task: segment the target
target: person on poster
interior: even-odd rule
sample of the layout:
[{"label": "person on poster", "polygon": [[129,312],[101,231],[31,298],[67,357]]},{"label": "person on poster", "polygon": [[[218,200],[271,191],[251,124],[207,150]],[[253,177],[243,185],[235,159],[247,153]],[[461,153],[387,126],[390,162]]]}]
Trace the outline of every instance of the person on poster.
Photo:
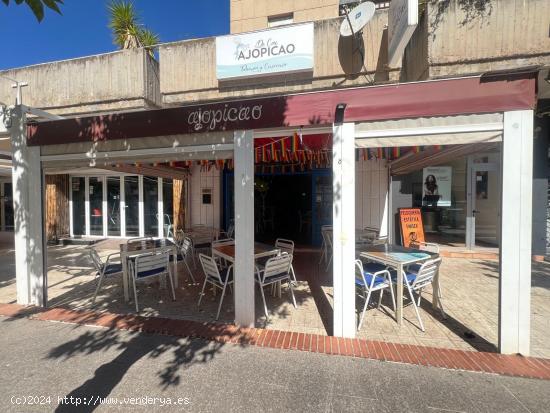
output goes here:
[{"label": "person on poster", "polygon": [[424,184],[425,188],[425,195],[439,195],[438,191],[438,187],[436,177],[432,174],[431,174],[427,176]]}]

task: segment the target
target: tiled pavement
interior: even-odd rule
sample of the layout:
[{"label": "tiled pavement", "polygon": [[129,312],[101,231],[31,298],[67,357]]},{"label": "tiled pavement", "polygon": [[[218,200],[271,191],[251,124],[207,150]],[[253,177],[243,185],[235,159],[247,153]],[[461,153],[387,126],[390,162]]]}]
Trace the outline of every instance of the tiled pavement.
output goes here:
[{"label": "tiled pavement", "polygon": [[503,355],[481,352],[454,350],[360,339],[345,339],[319,335],[266,329],[240,329],[234,326],[154,317],[150,318],[140,316],[69,310],[61,308],[46,310],[9,304],[0,304],[0,315],[9,318],[29,317],[36,320],[61,322],[143,332],[153,334],[163,334],[181,337],[200,338],[225,343],[273,348],[285,350],[293,350],[373,359],[383,361],[429,366],[457,370],[462,370],[550,380],[550,360],[537,358]]},{"label": "tiled pavement", "polygon": [[[388,296],[383,300],[382,311],[372,308],[368,310],[359,338],[403,344],[465,350],[494,351],[497,343],[498,261],[444,258],[441,273],[444,303],[448,319],[442,319],[439,313],[432,310],[430,292],[425,293],[421,313],[426,329],[425,334],[419,330],[412,306],[405,306],[403,326],[398,327],[394,319]],[[270,319],[266,321],[259,294],[256,294],[256,326],[276,330],[325,335],[332,330],[332,296],[331,275],[318,264],[318,253],[301,249],[296,255],[295,268],[300,281],[296,292],[298,308],[293,307],[285,290],[281,298],[267,296]],[[99,295],[95,307],[90,303],[95,285],[95,280],[83,247],[54,247],[49,250],[49,264],[48,289],[50,305],[73,309],[101,311],[119,314],[134,314],[134,306],[123,302],[120,278],[109,280]],[[196,305],[200,286],[189,283],[184,271],[180,268],[180,285],[175,303],[171,301],[166,290],[159,291],[157,285],[141,287],[139,294],[141,315],[190,320],[200,322],[213,322],[219,297],[208,293],[200,310]],[[531,355],[550,359],[550,266],[546,263],[533,263],[532,292],[532,320]],[[0,267],[4,270],[0,280],[0,302],[15,302],[15,283],[9,272],[13,266],[9,251],[0,251]],[[229,295],[224,302],[219,323],[231,323],[233,315],[233,296]],[[116,241],[110,241],[98,246],[104,255],[116,248]],[[197,268],[195,274],[200,282],[201,275]],[[357,308],[362,304],[358,299]]]}]

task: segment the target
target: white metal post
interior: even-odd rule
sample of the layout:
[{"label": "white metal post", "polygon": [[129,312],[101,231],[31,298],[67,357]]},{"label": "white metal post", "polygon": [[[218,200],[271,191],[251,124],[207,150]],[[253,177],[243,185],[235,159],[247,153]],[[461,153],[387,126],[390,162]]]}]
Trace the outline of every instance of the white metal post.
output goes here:
[{"label": "white metal post", "polygon": [[126,237],[126,213],[125,190],[125,180],[124,176],[121,176],[120,179],[120,216],[121,236],[122,238]]},{"label": "white metal post", "polygon": [[164,218],[163,195],[163,180],[162,178],[158,178],[158,203],[157,207],[158,211],[157,216],[158,214],[158,237],[162,239],[165,236],[164,231]]},{"label": "white metal post", "polygon": [[44,185],[40,157],[40,147],[27,147],[25,117],[20,106],[16,106],[12,118],[12,125],[10,129],[12,150],[12,174],[13,190],[15,255],[17,302],[25,305],[30,304],[45,306],[47,302],[45,250],[43,216],[43,193]]},{"label": "white metal post", "polygon": [[234,163],[235,167],[234,174],[235,224],[235,265],[234,269],[235,289],[235,323],[243,327],[253,327],[255,322],[254,291],[254,170],[254,158],[253,154],[254,142],[253,131],[235,131],[234,136]]},{"label": "white metal post", "polygon": [[108,237],[108,212],[107,189],[107,178],[108,177],[104,176],[100,178],[102,182],[102,217],[103,235],[104,237]]},{"label": "white metal post", "polygon": [[504,133],[502,147],[502,186],[500,264],[499,311],[499,352],[507,354],[518,353],[529,356],[530,348],[530,305],[531,283],[532,184],[533,166],[532,162],[533,152],[533,110],[504,112]]},{"label": "white metal post", "polygon": [[139,198],[138,215],[140,216],[138,217],[139,225],[139,237],[144,237],[145,230],[144,217],[144,183],[143,176],[139,174],[138,178]]},{"label": "white metal post", "polygon": [[91,212],[90,203],[90,199],[89,195],[90,195],[89,177],[84,177],[85,183],[85,235],[89,237],[91,233],[91,220],[90,216]]},{"label": "white metal post", "polygon": [[334,296],[334,318],[333,323],[334,327],[333,336],[355,338],[355,286],[354,282],[355,238],[355,126],[352,122],[339,125],[335,125],[333,129],[333,274]]}]

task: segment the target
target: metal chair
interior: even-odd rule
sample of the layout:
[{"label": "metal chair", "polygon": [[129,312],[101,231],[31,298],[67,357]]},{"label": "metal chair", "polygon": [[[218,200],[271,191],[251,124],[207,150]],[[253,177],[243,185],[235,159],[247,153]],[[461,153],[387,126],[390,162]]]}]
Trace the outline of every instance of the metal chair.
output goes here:
[{"label": "metal chair", "polygon": [[[403,282],[408,291],[416,313],[422,331],[424,332],[425,330],[418,308],[420,305],[422,292],[425,287],[432,284],[441,264],[441,258],[428,260],[421,264],[418,272],[412,272],[405,269],[403,273]],[[392,282],[397,283],[397,273],[394,269],[392,272]],[[418,301],[414,298],[414,293],[417,293],[418,297]]]},{"label": "metal chair", "polygon": [[[218,240],[212,241],[211,247],[213,248],[226,245],[233,245],[235,244],[235,240],[231,239],[220,239]],[[226,269],[230,264],[224,259],[220,257],[216,256],[215,258],[213,254],[212,255],[217,262],[221,267],[222,269]]]},{"label": "metal chair", "polygon": [[332,260],[332,241],[333,227],[330,225],[325,225],[321,227],[321,233],[323,241],[322,248],[322,252],[319,264],[324,261],[326,264],[326,269],[328,269]]},{"label": "metal chair", "polygon": [[175,301],[175,292],[170,262],[170,251],[167,250],[156,253],[149,253],[136,256],[134,260],[130,261],[130,265],[136,310],[136,312],[139,312],[138,300],[136,283],[146,280],[152,277],[168,276],[172,293],[173,300]]},{"label": "metal chair", "polygon": [[146,242],[155,240],[152,238],[154,237],[148,236],[146,237],[140,237],[130,238],[127,240],[127,244],[135,243],[140,242]]},{"label": "metal chair", "polygon": [[199,259],[205,275],[203,286],[199,298],[198,305],[199,309],[207,282],[217,288],[222,289],[222,292],[216,316],[216,320],[218,320],[227,286],[233,284],[233,265],[230,265],[222,275],[219,270],[216,260],[211,257],[201,253],[199,255]]},{"label": "metal chair", "polygon": [[362,325],[365,314],[373,292],[380,291],[380,294],[377,308],[380,308],[382,298],[385,289],[389,289],[391,295],[394,312],[396,311],[396,306],[391,277],[390,272],[386,269],[384,265],[375,263],[367,263],[364,265],[362,261],[358,259],[355,262],[356,271],[355,272],[355,281],[356,287],[360,288],[361,292],[360,296],[364,299],[364,304],[357,328],[358,332]]},{"label": "metal chair", "polygon": [[[293,241],[291,240],[286,239],[282,238],[277,238],[275,242],[275,248],[279,249],[280,253],[286,253],[292,256],[294,256],[294,247],[295,245]],[[291,261],[290,271],[292,278],[293,282],[296,283],[297,281],[292,263]]]},{"label": "metal chair", "polygon": [[263,269],[256,268],[256,282],[258,283],[263,301],[266,318],[269,318],[269,316],[263,289],[267,286],[278,283],[287,282],[289,287],[290,294],[295,308],[297,307],[295,298],[292,286],[292,282],[290,274],[290,269],[292,261],[292,255],[285,253],[269,259]]},{"label": "metal chair", "polygon": [[122,263],[112,263],[111,260],[113,257],[117,257],[120,261],[120,253],[113,253],[108,255],[105,262],[102,261],[99,255],[95,249],[89,248],[89,254],[91,259],[97,272],[97,276],[99,277],[97,285],[92,299],[92,303],[95,303],[96,297],[100,289],[105,276],[112,276],[116,274],[122,274],[123,269],[122,267]]}]

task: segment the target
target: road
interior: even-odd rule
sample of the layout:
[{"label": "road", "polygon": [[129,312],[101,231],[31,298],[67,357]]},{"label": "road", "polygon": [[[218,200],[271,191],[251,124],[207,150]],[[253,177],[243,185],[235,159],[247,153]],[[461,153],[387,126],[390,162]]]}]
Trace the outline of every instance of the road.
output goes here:
[{"label": "road", "polygon": [[332,412],[548,412],[550,408],[550,381],[543,381],[455,371],[293,351],[275,350],[120,331],[58,323],[2,317],[0,321],[0,412],[37,411],[81,412],[94,411],[135,411],[246,412]]}]

